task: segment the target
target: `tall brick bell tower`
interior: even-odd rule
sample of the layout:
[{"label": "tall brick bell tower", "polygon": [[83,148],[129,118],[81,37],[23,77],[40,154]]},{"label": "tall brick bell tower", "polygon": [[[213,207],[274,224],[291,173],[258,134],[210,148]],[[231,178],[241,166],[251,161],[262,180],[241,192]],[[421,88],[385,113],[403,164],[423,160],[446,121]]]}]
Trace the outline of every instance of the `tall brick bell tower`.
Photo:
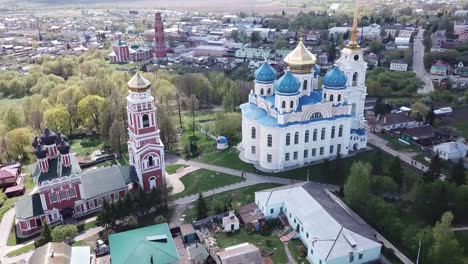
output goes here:
[{"label": "tall brick bell tower", "polygon": [[137,72],[127,84],[129,91],[126,98],[127,102],[128,126],[129,139],[128,143],[129,157],[129,164],[135,167],[139,180],[139,182],[144,191],[150,191],[151,189],[163,186],[165,178],[164,146],[160,139],[160,131],[158,127],[157,120],[156,109],[153,97],[150,92],[150,82]]},{"label": "tall brick bell tower", "polygon": [[155,47],[154,45],[155,57],[157,59],[161,59],[165,58],[167,54],[166,51],[166,47],[164,31],[164,27],[160,12],[156,12],[155,15],[155,21],[154,25],[155,35]]}]

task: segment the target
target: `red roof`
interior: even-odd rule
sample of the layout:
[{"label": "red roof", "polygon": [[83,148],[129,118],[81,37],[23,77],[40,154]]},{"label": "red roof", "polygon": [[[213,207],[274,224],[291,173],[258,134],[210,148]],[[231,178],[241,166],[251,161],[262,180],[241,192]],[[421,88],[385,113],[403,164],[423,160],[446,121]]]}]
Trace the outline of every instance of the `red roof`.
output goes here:
[{"label": "red roof", "polygon": [[3,179],[12,177],[16,177],[15,173],[14,175],[10,170],[3,169],[0,169],[0,179]]},{"label": "red roof", "polygon": [[22,184],[19,185],[10,187],[5,190],[5,194],[16,192],[24,191],[25,189],[24,185]]}]

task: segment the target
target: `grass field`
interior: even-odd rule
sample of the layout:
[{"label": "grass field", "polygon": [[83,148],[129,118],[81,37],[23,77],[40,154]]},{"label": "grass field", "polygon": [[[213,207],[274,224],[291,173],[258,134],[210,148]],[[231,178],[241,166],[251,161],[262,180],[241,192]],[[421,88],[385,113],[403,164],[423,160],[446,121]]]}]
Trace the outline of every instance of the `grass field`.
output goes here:
[{"label": "grass field", "polygon": [[288,263],[288,259],[285,251],[283,243],[280,241],[279,237],[273,234],[266,236],[257,233],[249,234],[246,232],[244,228],[240,228],[240,232],[230,235],[223,233],[218,233],[215,235],[216,241],[219,246],[223,248],[236,245],[247,242],[256,245],[260,250],[273,251],[271,258],[274,264],[281,264]]},{"label": "grass field", "polygon": [[468,122],[466,120],[462,120],[462,121],[455,122],[453,125],[461,134],[464,138],[468,138]]},{"label": "grass field", "polygon": [[178,198],[217,188],[224,186],[233,184],[238,183],[244,181],[243,178],[222,173],[212,171],[205,169],[199,169],[199,170],[192,172],[181,178],[181,180],[185,187],[184,191],[175,195],[174,194],[174,198]]},{"label": "grass field", "polygon": [[9,252],[5,255],[8,257],[12,257],[20,255],[28,252],[35,249],[35,247],[34,243],[27,245],[23,247],[17,249]]},{"label": "grass field", "polygon": [[179,164],[168,164],[170,165],[166,165],[166,171],[168,174],[172,174],[176,173],[177,170],[181,168],[186,167],[185,165]]},{"label": "grass field", "polygon": [[[255,201],[254,193],[257,191],[273,188],[280,186],[280,185],[273,183],[262,183],[254,185],[234,190],[229,192],[221,193],[216,195],[216,200],[221,201],[230,201],[234,203],[238,203],[240,205],[244,205]],[[191,223],[196,220],[196,212],[194,207],[189,207],[184,213],[185,217],[184,221],[187,223]],[[212,199],[211,197],[206,199]]]},{"label": "grass field", "polygon": [[206,148],[204,153],[197,159],[202,162],[220,166],[248,172],[257,172],[254,166],[250,164],[244,162],[239,159],[239,151],[234,147],[230,147],[224,150],[217,150],[215,147]]},{"label": "grass field", "polygon": [[94,141],[92,145],[85,147],[82,146],[81,143],[89,139],[76,139],[70,141],[70,147],[71,152],[73,152],[77,153],[77,155],[85,158],[89,158],[89,155],[95,150],[102,149],[103,145],[103,141],[98,139]]}]

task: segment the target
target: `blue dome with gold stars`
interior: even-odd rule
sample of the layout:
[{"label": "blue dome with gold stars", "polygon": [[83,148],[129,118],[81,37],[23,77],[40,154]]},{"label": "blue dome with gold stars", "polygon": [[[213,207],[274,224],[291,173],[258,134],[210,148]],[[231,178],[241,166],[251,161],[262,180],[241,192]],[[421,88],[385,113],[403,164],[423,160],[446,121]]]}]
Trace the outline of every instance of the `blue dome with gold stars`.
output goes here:
[{"label": "blue dome with gold stars", "polygon": [[296,93],[300,90],[301,84],[300,82],[291,72],[287,71],[286,72],[281,78],[276,81],[274,87],[275,91],[280,93],[287,94],[291,94]]},{"label": "blue dome with gold stars", "polygon": [[333,66],[327,73],[323,78],[323,84],[326,88],[333,89],[346,89],[347,77],[337,66]]},{"label": "blue dome with gold stars", "polygon": [[277,73],[275,69],[270,65],[266,62],[264,62],[255,72],[254,74],[255,78],[256,81],[267,82],[273,82],[276,78]]}]

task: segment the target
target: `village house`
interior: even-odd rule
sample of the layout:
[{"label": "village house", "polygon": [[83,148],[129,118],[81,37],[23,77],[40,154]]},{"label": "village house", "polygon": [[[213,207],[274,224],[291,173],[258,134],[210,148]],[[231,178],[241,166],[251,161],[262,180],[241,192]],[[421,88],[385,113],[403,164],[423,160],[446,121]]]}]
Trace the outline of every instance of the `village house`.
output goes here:
[{"label": "village house", "polygon": [[431,67],[430,69],[430,73],[436,75],[446,75],[448,70],[448,65],[446,62],[438,60],[439,61],[434,62]]},{"label": "village house", "polygon": [[390,70],[395,71],[407,71],[408,69],[408,64],[405,60],[401,59],[397,60],[392,60],[390,64]]},{"label": "village house", "polygon": [[417,121],[406,113],[402,112],[397,113],[391,113],[376,117],[368,117],[367,119],[370,130],[374,132],[379,132],[384,131],[400,130],[404,128],[414,127],[418,125]]},{"label": "village house", "polygon": [[400,137],[401,138],[399,139],[408,144],[415,143],[423,146],[432,145],[436,137],[436,132],[434,128],[432,126],[428,125],[422,125],[424,126],[412,127],[408,128],[401,131]]},{"label": "village house", "polygon": [[458,159],[466,157],[468,149],[467,145],[463,143],[459,142],[447,142],[434,146],[433,150],[436,153],[443,159],[448,160],[458,160]]}]

